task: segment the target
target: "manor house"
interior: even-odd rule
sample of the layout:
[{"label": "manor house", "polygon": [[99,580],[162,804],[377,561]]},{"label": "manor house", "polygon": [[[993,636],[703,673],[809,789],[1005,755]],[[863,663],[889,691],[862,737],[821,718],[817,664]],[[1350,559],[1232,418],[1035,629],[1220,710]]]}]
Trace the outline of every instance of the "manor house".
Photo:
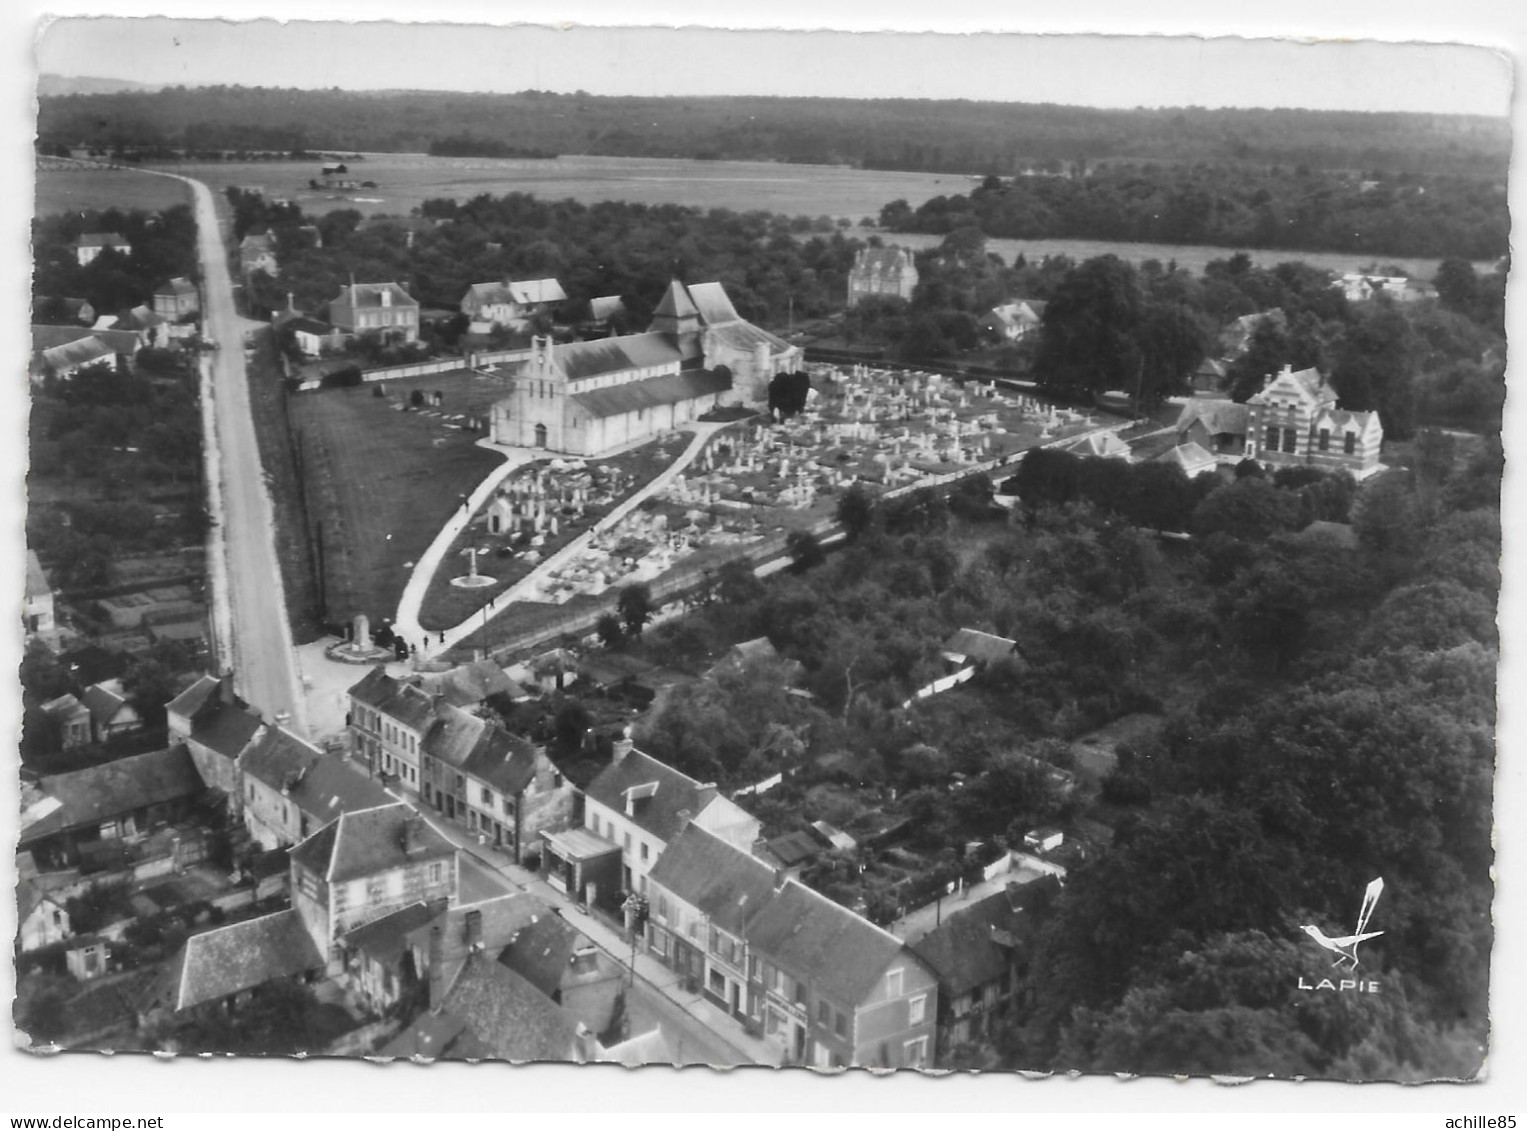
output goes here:
[{"label": "manor house", "polygon": [[646,333],[558,344],[549,338],[535,337],[531,357],[512,370],[512,393],[492,407],[492,436],[496,443],[595,457],[674,429],[721,405],[765,405],[771,378],[801,368],[802,350],[741,318],[718,281],[686,286],[674,280],[661,301]]}]

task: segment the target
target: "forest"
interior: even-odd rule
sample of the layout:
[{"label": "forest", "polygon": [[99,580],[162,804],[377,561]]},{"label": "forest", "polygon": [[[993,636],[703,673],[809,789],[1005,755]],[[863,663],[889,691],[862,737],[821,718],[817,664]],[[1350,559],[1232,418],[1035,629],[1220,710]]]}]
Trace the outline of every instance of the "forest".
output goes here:
[{"label": "forest", "polygon": [[1446,174],[1356,174],[1299,167],[1257,167],[1201,163],[1173,165],[1113,161],[1070,176],[988,177],[968,195],[936,196],[913,209],[903,200],[889,202],[881,211],[880,224],[890,231],[945,233],[973,225],[989,236],[1021,239],[1064,238],[1348,252],[1389,256],[1446,257],[1491,261],[1507,254],[1509,226],[1504,183]]},{"label": "forest", "polygon": [[[795,571],[763,584],[743,571],[725,572],[698,611],[648,630],[640,647],[661,664],[691,666],[726,643],[766,634],[781,655],[677,689],[636,733],[644,749],[725,790],[783,770],[784,784],[744,801],[772,837],[824,818],[860,838],[859,849],[832,853],[807,869],[808,883],[884,922],[909,898],[894,862],[944,862],[958,876],[966,845],[1056,822],[1113,830],[1072,866],[1062,890],[1037,907],[1018,1020],[998,1033],[994,1049],[947,1049],[943,1063],[1032,1069],[1418,1079],[1478,1072],[1488,1027],[1495,693],[1501,448],[1425,432],[1411,466],[1364,485],[1304,468],[1187,481],[1177,468],[1049,454],[1022,464],[1012,518],[991,512],[978,482],[946,502],[929,493],[889,505],[842,504],[850,545],[825,561],[800,553]],[[1363,975],[1382,981],[1382,994],[1360,1000],[1299,993],[1297,979],[1329,965],[1300,932],[1301,923],[1345,922],[1375,876],[1386,880],[1380,937],[1365,948]],[[1017,639],[1017,654],[959,688],[904,707],[910,689],[940,670],[939,644],[962,625]],[[1145,737],[1117,744],[1113,770],[1063,789],[1054,771],[1076,772],[1076,737],[1124,715],[1157,720]],[[1316,522],[1344,525],[1355,537],[1332,540]],[[1156,528],[1189,531],[1190,541],[1158,539]]]},{"label": "forest", "polygon": [[428,152],[435,139],[465,134],[520,150],[546,153],[768,161],[1012,177],[1027,170],[1056,172],[1101,161],[1151,161],[1360,170],[1381,180],[1407,173],[1479,177],[1504,185],[1510,150],[1509,118],[1267,109],[1098,109],[1070,106],[961,101],[761,97],[620,97],[528,91],[512,94],[474,94],[400,90],[379,92],[214,86],[40,97],[38,127],[40,144],[134,149]]}]

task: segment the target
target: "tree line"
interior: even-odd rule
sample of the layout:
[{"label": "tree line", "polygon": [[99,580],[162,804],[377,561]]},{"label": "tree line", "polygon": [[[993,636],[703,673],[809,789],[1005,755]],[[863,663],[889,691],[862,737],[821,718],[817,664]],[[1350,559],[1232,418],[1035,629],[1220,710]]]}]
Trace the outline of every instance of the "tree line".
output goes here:
[{"label": "tree line", "polygon": [[1057,238],[1344,252],[1392,256],[1459,257],[1490,261],[1508,254],[1509,219],[1500,183],[1447,174],[1405,175],[1393,180],[1373,180],[1360,173],[1200,164],[1188,167],[1159,164],[1108,163],[1077,177],[988,177],[967,195],[935,196],[913,209],[904,198],[885,204],[879,216],[881,226],[892,231],[946,233],[972,225],[992,237],[1023,239]]},{"label": "tree line", "polygon": [[38,131],[45,144],[131,149],[426,152],[437,138],[467,135],[520,150],[566,154],[772,161],[965,174],[1080,173],[1094,163],[1111,160],[1349,169],[1357,166],[1384,179],[1391,173],[1464,174],[1504,182],[1511,148],[1508,119],[1422,114],[1226,108],[1115,109],[947,100],[743,97],[632,97],[526,91],[510,94],[313,90],[211,86],[40,98]]}]

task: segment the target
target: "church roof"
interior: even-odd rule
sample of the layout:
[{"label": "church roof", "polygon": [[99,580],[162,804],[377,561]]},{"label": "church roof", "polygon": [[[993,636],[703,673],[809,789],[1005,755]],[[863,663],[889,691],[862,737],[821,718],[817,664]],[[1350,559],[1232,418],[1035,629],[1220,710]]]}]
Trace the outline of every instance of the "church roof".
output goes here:
[{"label": "church roof", "polygon": [[729,297],[719,281],[695,284],[688,287],[688,292],[703,321],[708,325],[715,325],[728,322],[740,321],[741,317],[734,308]]},{"label": "church roof", "polygon": [[729,376],[706,370],[690,370],[681,373],[661,376],[574,394],[570,398],[596,418],[615,416],[642,409],[659,407],[729,390],[733,386]]},{"label": "church roof", "polygon": [[681,282],[673,279],[654,312],[654,318],[661,317],[684,318],[697,316],[700,312]]},{"label": "church roof", "polygon": [[554,347],[555,360],[569,379],[574,381],[613,372],[672,364],[681,360],[680,352],[665,334],[654,332],[560,344]]}]

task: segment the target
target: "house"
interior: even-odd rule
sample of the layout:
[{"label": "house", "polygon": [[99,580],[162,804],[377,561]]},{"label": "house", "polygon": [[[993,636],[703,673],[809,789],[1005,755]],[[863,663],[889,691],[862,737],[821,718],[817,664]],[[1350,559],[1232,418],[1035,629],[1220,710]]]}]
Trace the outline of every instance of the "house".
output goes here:
[{"label": "house", "polygon": [[519,1063],[543,1061],[582,1062],[592,1059],[598,1043],[581,1031],[576,1021],[519,975],[483,953],[474,953],[463,963],[455,977],[431,989],[431,1009],[380,1050],[378,1056],[429,1059],[501,1060]]},{"label": "house", "polygon": [[67,971],[78,981],[85,982],[106,974],[109,968],[110,950],[108,941],[100,935],[91,934],[73,938],[65,949],[65,963]]},{"label": "house", "polygon": [[284,321],[281,325],[282,333],[290,332],[297,348],[304,356],[315,358],[320,356],[326,351],[338,348],[343,339],[334,326],[306,316],[297,316]]},{"label": "house", "polygon": [[1190,376],[1190,385],[1195,393],[1216,393],[1224,387],[1228,374],[1228,367],[1224,361],[1216,358],[1205,357]]},{"label": "house", "polygon": [[97,330],[110,330],[137,334],[140,347],[148,347],[162,344],[168,337],[165,320],[146,305],[140,305],[122,311],[114,315],[106,315],[98,318],[93,328]]},{"label": "house", "polygon": [[567,296],[558,280],[554,278],[482,283],[472,285],[463,297],[460,304],[461,311],[485,329],[494,325],[517,331],[525,330],[532,320],[540,316],[553,314],[558,304],[566,300]]},{"label": "house", "polygon": [[1057,850],[1064,844],[1065,838],[1063,830],[1052,826],[1046,826],[1031,830],[1024,835],[1024,846],[1033,851],[1043,854]]},{"label": "house", "polygon": [[250,233],[245,235],[239,244],[240,268],[241,272],[246,278],[261,270],[273,278],[279,274],[279,268],[276,238],[272,231],[268,230],[263,233]]},{"label": "house", "polygon": [[345,335],[378,334],[385,340],[415,341],[418,337],[420,306],[397,282],[370,284],[353,284],[342,287],[339,296],[329,302],[328,321],[337,330]]},{"label": "house", "polygon": [[[508,943],[498,951],[498,961],[524,978],[592,1033],[604,1032],[611,1024],[624,979],[622,968],[559,914],[549,913],[536,916],[517,930]],[[485,949],[490,954],[494,949],[490,942]]]},{"label": "house", "polygon": [[[753,665],[781,661],[781,655],[766,636],[733,644],[704,674],[705,678],[713,680],[722,675],[739,673],[747,670]],[[788,681],[792,683],[802,667],[797,661],[788,661],[790,672]]]},{"label": "house", "polygon": [[1247,407],[1224,398],[1190,399],[1184,406],[1174,426],[1178,445],[1194,444],[1215,458],[1216,462],[1233,465],[1244,458],[1249,415]]},{"label": "house", "polygon": [[48,377],[65,379],[87,367],[100,365],[128,369],[142,346],[139,335],[132,331],[104,329],[99,330],[81,326],[32,325],[32,349],[28,373],[34,384]]},{"label": "house", "polygon": [[586,336],[603,335],[609,331],[613,322],[624,320],[628,313],[622,297],[618,295],[593,297],[589,301],[590,317],[579,329],[587,332]]},{"label": "house", "polygon": [[328,755],[280,726],[266,727],[239,759],[242,819],[255,841],[267,850],[298,844],[345,812],[373,809],[391,804],[394,800],[379,784],[332,755]]},{"label": "house", "polygon": [[17,884],[18,918],[17,948],[22,952],[39,949],[66,940],[71,934],[70,921],[64,898],[35,879],[24,879]]},{"label": "house", "polygon": [[420,673],[417,678],[419,687],[433,697],[438,696],[451,706],[464,708],[473,707],[496,695],[506,695],[512,698],[520,696],[523,690],[504,670],[491,660],[484,659],[459,665],[443,673]]},{"label": "house", "polygon": [[1203,474],[1214,472],[1220,464],[1220,460],[1196,442],[1189,442],[1175,445],[1154,458],[1154,462],[1171,463],[1181,468],[1186,476],[1191,479]]},{"label": "house", "polygon": [[35,820],[23,823],[18,846],[31,850],[40,864],[69,865],[78,859],[80,847],[96,841],[118,839],[149,830],[185,815],[207,791],[186,748],[178,745],[168,749],[133,756],[63,774],[40,777],[36,792],[49,803],[34,806]]},{"label": "house", "polygon": [[746,925],[773,895],[777,873],[763,860],[689,822],[663,852],[649,878],[648,949],[677,972],[691,992],[701,992],[709,1001],[741,1021],[749,1017],[747,944],[745,938]]},{"label": "house", "polygon": [[71,692],[41,704],[40,708],[56,735],[62,749],[67,750],[93,742],[91,712]]},{"label": "house", "polygon": [[86,687],[81,697],[81,703],[90,712],[92,736],[95,742],[104,742],[113,737],[141,729],[143,725],[142,717],[127,697],[120,680],[112,679]]},{"label": "house", "polygon": [[614,743],[612,762],[586,788],[584,828],[621,850],[623,891],[647,896],[647,876],[667,845],[691,820],[716,836],[747,852],[758,838],[760,823],[731,801],[719,795],[715,784],[700,782],[637,750],[625,736]]},{"label": "house", "polygon": [[1435,288],[1429,284],[1403,276],[1366,275],[1359,273],[1345,273],[1331,283],[1334,288],[1340,290],[1346,299],[1351,302],[1371,301],[1383,295],[1398,302],[1412,302],[1435,297]]},{"label": "house", "polygon": [[96,260],[107,248],[119,255],[130,256],[133,250],[129,241],[119,234],[112,232],[84,233],[79,236],[74,244],[77,261],[80,266],[85,266]]},{"label": "house", "polygon": [[858,251],[848,279],[847,307],[851,308],[870,296],[888,296],[910,301],[919,279],[911,250],[894,245],[882,248],[865,248]]},{"label": "house", "polygon": [[538,845],[541,830],[564,828],[572,819],[575,791],[542,751],[522,738],[511,734],[495,721],[489,721],[442,701],[435,710],[435,720],[421,744],[422,800],[499,848],[509,847],[519,863],[526,845]]},{"label": "house", "polygon": [[396,1004],[418,983],[421,969],[410,952],[408,937],[413,930],[433,924],[447,905],[445,900],[416,902],[354,928],[341,937],[346,980],[351,990],[370,1011],[380,1013]]},{"label": "house", "polygon": [[719,282],[686,286],[674,280],[660,302],[647,332],[561,344],[537,335],[529,358],[504,374],[512,383],[511,395],[492,407],[491,424],[494,441],[511,446],[543,448],[591,458],[679,427],[721,404],[765,404],[771,378],[800,368],[802,351],[740,317]]},{"label": "house", "polygon": [[928,965],[894,936],[793,879],[786,878],[747,923],[742,936],[748,950],[748,1015],[765,1039],[779,1045],[786,1062],[824,1067],[931,1068],[939,997],[936,977]]},{"label": "house", "polygon": [[202,296],[194,282],[182,275],[154,286],[153,305],[154,314],[169,322],[178,322],[185,317],[193,316],[202,310]]},{"label": "house", "polygon": [[1337,409],[1337,393],[1317,368],[1294,371],[1287,365],[1268,381],[1261,391],[1247,400],[1246,456],[1272,466],[1307,466],[1348,471],[1360,479],[1380,470],[1379,457],[1384,433],[1377,411],[1356,412]]},{"label": "house", "polygon": [[325,960],[297,909],[289,909],[191,935],[165,968],[148,999],[146,1012],[163,1012],[172,1015],[208,1005],[237,1003],[259,987],[281,979],[310,981],[323,971]]},{"label": "house", "polygon": [[1027,970],[1031,927],[1024,915],[1022,887],[1015,884],[947,917],[941,924],[913,944],[913,949],[936,975],[939,989],[938,1041],[942,1051],[988,1036],[994,1020],[1011,1017],[1016,1007],[1020,982]]},{"label": "house", "polygon": [[239,812],[241,793],[238,764],[241,755],[261,733],[262,721],[234,692],[232,673],[219,677],[204,675],[169,703],[166,709],[170,742],[185,744],[204,783],[228,798],[233,813]]},{"label": "house", "polygon": [[962,628],[950,636],[941,646],[941,653],[946,660],[960,666],[971,664],[985,666],[996,663],[1013,655],[1018,647],[1016,641],[974,629]]},{"label": "house", "polygon": [[60,642],[58,626],[55,617],[54,592],[35,552],[29,548],[26,553],[26,577],[22,619],[28,641],[38,639],[50,650],[57,650]]},{"label": "house", "polygon": [[391,677],[381,666],[373,669],[349,691],[350,708],[347,718],[352,744],[352,756],[368,767],[373,776],[395,777],[403,787],[417,794],[421,789],[420,743],[436,719],[437,697],[421,689],[416,683]]},{"label": "house", "polygon": [[1129,445],[1113,431],[1101,431],[1088,433],[1060,445],[1061,449],[1083,457],[1121,459],[1127,462],[1132,462],[1132,451]]},{"label": "house", "polygon": [[96,312],[93,306],[86,298],[68,297],[35,296],[33,304],[34,318],[40,323],[69,323],[92,327],[96,320]]},{"label": "house", "polygon": [[1043,315],[1047,303],[1041,300],[1019,299],[993,308],[980,323],[980,328],[990,336],[1008,342],[1018,341],[1035,333],[1042,327]]},{"label": "house", "polygon": [[344,956],[339,941],[351,928],[413,903],[437,899],[456,900],[458,880],[456,848],[404,804],[397,804],[344,813],[291,850],[293,905],[333,974],[342,970]]}]

